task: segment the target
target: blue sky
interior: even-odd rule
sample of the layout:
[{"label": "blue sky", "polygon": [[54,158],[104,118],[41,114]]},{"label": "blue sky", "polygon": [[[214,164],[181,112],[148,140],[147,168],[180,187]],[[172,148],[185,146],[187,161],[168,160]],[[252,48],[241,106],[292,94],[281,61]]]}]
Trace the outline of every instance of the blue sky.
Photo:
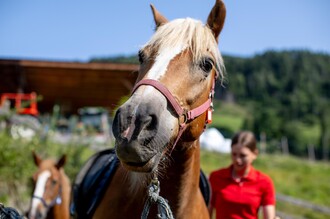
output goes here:
[{"label": "blue sky", "polygon": [[[159,11],[170,20],[177,18],[192,17],[205,22],[215,0],[122,0],[118,1],[102,0],[0,0],[0,58],[13,58],[63,61],[86,61],[93,57],[98,57],[136,54],[138,50],[152,35],[154,26],[152,14],[150,8],[150,3],[154,4]],[[227,16],[226,23],[220,38],[220,51],[224,54],[239,56],[251,56],[272,49],[276,50],[303,49],[330,54],[330,0],[224,0],[227,7]]]}]

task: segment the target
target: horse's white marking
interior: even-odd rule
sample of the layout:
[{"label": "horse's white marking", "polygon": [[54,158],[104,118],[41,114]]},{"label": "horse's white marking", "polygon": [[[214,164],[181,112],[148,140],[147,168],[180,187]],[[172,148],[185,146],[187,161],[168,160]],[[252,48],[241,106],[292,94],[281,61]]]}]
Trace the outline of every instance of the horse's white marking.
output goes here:
[{"label": "horse's white marking", "polygon": [[[46,183],[48,179],[51,175],[51,173],[49,170],[45,170],[47,171],[44,171],[40,174],[39,175],[33,195],[37,197],[43,197],[43,195],[45,191]],[[40,199],[33,198],[32,201],[31,209],[31,213],[33,214],[36,212],[37,208],[37,207],[41,201]]]},{"label": "horse's white marking", "polygon": [[184,50],[186,46],[182,45],[180,45],[174,48],[164,48],[163,51],[160,51],[158,56],[156,57],[154,65],[152,67],[147,74],[147,77],[155,80],[160,79],[160,77],[166,73],[167,67],[169,63],[173,58],[179,54]]},{"label": "horse's white marking", "polygon": [[[183,50],[187,47],[182,44],[174,48],[164,48],[163,51],[160,51],[158,56],[156,57],[154,65],[152,67],[147,74],[147,78],[151,79],[158,80],[166,73],[167,69],[168,66],[171,60],[183,51]],[[154,92],[154,88],[149,86],[148,92]]]}]

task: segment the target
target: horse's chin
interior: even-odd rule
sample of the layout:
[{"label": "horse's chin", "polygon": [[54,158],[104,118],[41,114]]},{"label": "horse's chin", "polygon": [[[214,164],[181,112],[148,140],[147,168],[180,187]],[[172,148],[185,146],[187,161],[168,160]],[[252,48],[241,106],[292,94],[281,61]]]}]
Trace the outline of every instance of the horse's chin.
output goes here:
[{"label": "horse's chin", "polygon": [[122,166],[129,171],[140,172],[148,173],[152,172],[157,169],[161,156],[161,154],[157,153],[147,161],[145,162],[133,163],[135,162],[126,162],[122,160],[121,161]]}]

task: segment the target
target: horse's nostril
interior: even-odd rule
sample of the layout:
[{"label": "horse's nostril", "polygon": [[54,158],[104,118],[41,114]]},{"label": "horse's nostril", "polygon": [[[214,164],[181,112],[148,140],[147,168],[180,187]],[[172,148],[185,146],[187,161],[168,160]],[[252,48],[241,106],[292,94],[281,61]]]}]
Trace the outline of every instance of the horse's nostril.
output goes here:
[{"label": "horse's nostril", "polygon": [[145,122],[145,128],[148,130],[153,130],[157,128],[158,120],[156,116],[154,115],[150,115],[146,121]]},{"label": "horse's nostril", "polygon": [[128,140],[126,137],[118,136],[117,141],[119,144],[127,144]]},{"label": "horse's nostril", "polygon": [[115,137],[119,136],[119,127],[121,126],[120,119],[120,112],[118,109],[117,111],[114,118],[112,127],[112,131],[114,136]]}]

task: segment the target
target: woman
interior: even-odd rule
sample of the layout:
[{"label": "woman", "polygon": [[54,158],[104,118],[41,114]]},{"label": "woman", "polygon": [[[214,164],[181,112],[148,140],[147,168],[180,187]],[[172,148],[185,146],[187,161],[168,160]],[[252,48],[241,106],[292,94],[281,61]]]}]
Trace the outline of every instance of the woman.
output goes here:
[{"label": "woman", "polygon": [[238,133],[232,138],[231,151],[232,164],[229,167],[212,172],[210,176],[210,183],[212,187],[212,196],[210,208],[210,216],[215,208],[216,214],[216,219],[253,219],[258,218],[258,211],[261,206],[262,207],[264,219],[275,219],[275,190],[271,178],[257,170],[252,165],[253,161],[257,158],[258,152],[256,145],[256,140],[252,132],[244,131]]}]

